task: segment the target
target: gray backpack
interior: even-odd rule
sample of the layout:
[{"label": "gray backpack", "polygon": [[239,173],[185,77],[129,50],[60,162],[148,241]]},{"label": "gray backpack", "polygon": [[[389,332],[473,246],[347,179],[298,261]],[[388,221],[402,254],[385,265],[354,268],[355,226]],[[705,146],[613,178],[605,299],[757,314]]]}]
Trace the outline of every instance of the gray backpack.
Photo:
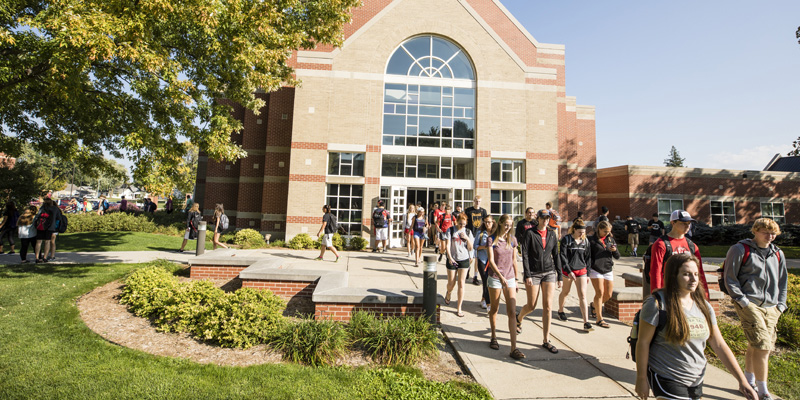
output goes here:
[{"label": "gray backpack", "polygon": [[228,215],[222,214],[220,217],[220,225],[223,230],[224,230],[228,229],[229,225],[229,220],[227,216]]}]

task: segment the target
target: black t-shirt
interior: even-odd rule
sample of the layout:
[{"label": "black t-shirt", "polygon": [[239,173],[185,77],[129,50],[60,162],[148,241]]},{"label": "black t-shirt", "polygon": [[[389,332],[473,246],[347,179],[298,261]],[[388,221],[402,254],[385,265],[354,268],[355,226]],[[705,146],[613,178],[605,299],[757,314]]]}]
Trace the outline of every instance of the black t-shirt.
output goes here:
[{"label": "black t-shirt", "polygon": [[323,222],[326,223],[324,230],[324,234],[334,233],[333,222],[332,214],[330,213],[325,213],[323,217]]},{"label": "black t-shirt", "polygon": [[529,221],[525,219],[521,219],[518,223],[516,227],[515,236],[519,242],[517,243],[522,243],[522,240],[525,236],[526,231],[536,226],[538,221],[534,220]]},{"label": "black t-shirt", "polygon": [[640,227],[639,223],[632,219],[633,220],[626,220],[625,224],[626,226],[627,232],[630,234],[635,234],[639,233]]},{"label": "black t-shirt", "polygon": [[474,231],[479,229],[482,227],[483,219],[487,218],[487,213],[486,209],[482,208],[469,207],[465,211],[467,218],[466,228]]},{"label": "black t-shirt", "polygon": [[664,230],[664,224],[662,221],[658,220],[650,220],[648,224],[650,232],[650,235],[655,236],[660,236],[662,233],[663,228]]}]

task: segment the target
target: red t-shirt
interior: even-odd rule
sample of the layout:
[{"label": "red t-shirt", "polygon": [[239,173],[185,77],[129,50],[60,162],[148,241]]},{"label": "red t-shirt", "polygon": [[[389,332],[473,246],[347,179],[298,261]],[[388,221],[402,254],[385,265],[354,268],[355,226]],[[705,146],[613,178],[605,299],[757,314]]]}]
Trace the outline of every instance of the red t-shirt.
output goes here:
[{"label": "red t-shirt", "polygon": [[[651,252],[650,282],[651,292],[664,287],[663,269],[665,265],[664,260],[664,256],[666,252],[666,247],[660,238],[653,245]],[[690,249],[685,238],[677,239],[669,237],[670,243],[672,250],[672,254],[689,253]],[[702,263],[702,259],[700,253],[699,246],[695,243],[695,251],[694,255],[698,258],[699,262],[698,268],[699,270],[699,278],[707,297],[709,296],[709,291]]]},{"label": "red t-shirt", "polygon": [[439,225],[442,232],[447,232],[448,229],[453,226],[453,221],[452,214],[444,214],[440,216],[440,221]]},{"label": "red t-shirt", "polygon": [[540,230],[537,229],[538,234],[541,236],[542,240],[543,250],[546,246],[546,242],[547,230],[545,229],[544,231]]},{"label": "red t-shirt", "polygon": [[437,225],[441,217],[444,213],[445,212],[439,209],[435,209],[433,213],[434,217],[434,221]]}]

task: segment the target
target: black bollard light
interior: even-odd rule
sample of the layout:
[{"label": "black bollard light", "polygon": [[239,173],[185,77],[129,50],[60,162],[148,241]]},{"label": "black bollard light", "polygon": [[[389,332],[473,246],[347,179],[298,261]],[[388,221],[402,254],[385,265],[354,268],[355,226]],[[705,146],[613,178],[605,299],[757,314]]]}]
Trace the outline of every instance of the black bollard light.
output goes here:
[{"label": "black bollard light", "polygon": [[196,256],[204,254],[207,226],[207,221],[200,221],[198,228],[197,244],[196,251]]},{"label": "black bollard light", "polygon": [[425,313],[431,324],[435,325],[437,322],[436,318],[437,302],[437,255],[424,255],[425,268],[423,278],[423,306]]}]

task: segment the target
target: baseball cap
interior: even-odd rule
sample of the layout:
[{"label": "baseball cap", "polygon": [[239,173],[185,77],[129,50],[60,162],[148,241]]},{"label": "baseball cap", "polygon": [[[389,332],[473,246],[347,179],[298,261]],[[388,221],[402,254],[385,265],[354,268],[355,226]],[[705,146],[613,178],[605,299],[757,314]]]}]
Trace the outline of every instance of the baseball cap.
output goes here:
[{"label": "baseball cap", "polygon": [[542,209],[537,212],[536,217],[539,218],[545,219],[549,219],[551,216],[548,210],[544,209]]},{"label": "baseball cap", "polygon": [[674,221],[691,222],[696,222],[687,211],[683,210],[676,210],[671,213],[670,221]]}]

